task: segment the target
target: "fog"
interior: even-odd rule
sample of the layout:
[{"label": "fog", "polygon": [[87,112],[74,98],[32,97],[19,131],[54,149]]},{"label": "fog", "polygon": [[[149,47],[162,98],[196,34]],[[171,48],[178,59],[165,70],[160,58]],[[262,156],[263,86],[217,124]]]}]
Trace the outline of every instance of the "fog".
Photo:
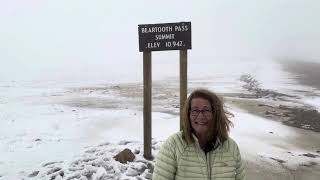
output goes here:
[{"label": "fog", "polygon": [[[138,49],[138,24],[146,24],[188,21],[192,21],[192,50],[189,50],[189,67],[196,63],[212,63],[227,59],[237,62],[246,59],[251,59],[259,61],[259,59],[294,59],[320,62],[319,44],[320,40],[319,1],[315,0],[304,1],[300,0],[270,0],[258,1],[248,0],[236,1],[224,0],[214,1],[210,0],[198,1],[169,0],[157,1],[140,0],[132,1],[99,0],[95,1],[71,0],[67,1],[59,0],[31,0],[27,2],[22,0],[1,0],[0,5],[0,80],[14,81],[19,80],[92,80],[113,79],[131,76],[138,80],[142,79],[142,54]],[[178,51],[153,52],[153,67],[158,67],[162,64],[167,70],[175,73],[178,69]],[[163,71],[163,69],[155,69],[155,73]]]}]

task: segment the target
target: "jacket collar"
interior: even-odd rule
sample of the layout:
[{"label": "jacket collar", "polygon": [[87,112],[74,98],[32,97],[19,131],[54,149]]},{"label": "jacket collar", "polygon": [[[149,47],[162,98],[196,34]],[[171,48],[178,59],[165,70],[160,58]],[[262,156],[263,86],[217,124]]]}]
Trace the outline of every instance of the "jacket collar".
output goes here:
[{"label": "jacket collar", "polygon": [[[219,138],[218,139],[217,137],[216,142],[213,143],[213,147],[214,151],[212,152],[222,152],[227,151],[228,147],[229,144],[225,142],[228,142],[226,141],[223,143],[221,142]],[[195,142],[196,148],[197,146],[200,150],[201,149],[198,138],[197,137],[193,132],[192,135],[192,136]]]}]

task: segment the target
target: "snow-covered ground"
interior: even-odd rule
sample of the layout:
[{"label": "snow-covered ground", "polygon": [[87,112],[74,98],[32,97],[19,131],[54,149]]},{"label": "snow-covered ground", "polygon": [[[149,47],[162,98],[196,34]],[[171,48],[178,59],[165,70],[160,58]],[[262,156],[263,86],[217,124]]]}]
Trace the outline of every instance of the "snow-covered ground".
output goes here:
[{"label": "snow-covered ground", "polygon": [[[71,83],[67,82],[1,82],[0,90],[0,179],[18,179],[25,178],[35,170],[39,170],[38,179],[47,178],[45,174],[49,167],[53,168],[56,164],[67,169],[76,161],[83,163],[86,168],[63,172],[70,176],[83,171],[92,171],[97,172],[95,176],[107,176],[111,172],[116,172],[118,178],[123,179],[129,178],[139,171],[141,179],[150,177],[150,173],[144,171],[150,162],[143,161],[142,154],[143,144],[142,81],[128,80],[123,91],[121,83],[115,83],[115,79],[108,81]],[[228,107],[234,115],[233,121],[235,125],[231,132],[231,136],[237,141],[246,160],[255,162],[264,157],[276,166],[280,164],[270,158],[280,158],[286,161],[285,167],[294,169],[302,164],[315,163],[320,164],[320,158],[311,158],[301,155],[313,151],[320,146],[311,144],[320,138],[320,134],[286,126],[280,123],[255,116],[234,107]],[[189,67],[189,88],[204,87],[220,93],[234,93],[245,92],[239,79],[242,74],[251,74],[260,82],[263,88],[275,90],[284,93],[291,93],[303,97],[303,93],[299,94],[299,90],[318,92],[308,87],[301,86],[294,81],[290,74],[283,72],[278,64],[272,61],[259,60],[259,64],[255,61],[244,61],[240,63],[229,62],[210,64],[212,65],[196,64]],[[173,73],[169,73],[169,77],[165,75],[157,75],[154,90],[154,111],[152,115],[152,133],[156,153],[162,141],[179,129],[178,108],[174,106],[179,92],[178,79]],[[136,162],[123,165],[114,161],[111,157],[125,148],[139,151]],[[98,165],[104,157],[112,171],[105,168],[92,167],[84,160],[89,155]],[[309,104],[319,109],[320,104],[319,98],[313,97],[302,99],[301,103]],[[308,136],[310,141],[297,142]],[[120,143],[124,141],[130,141],[129,145]],[[49,162],[57,162],[50,165],[43,166]],[[169,66],[163,63],[163,67]]]}]

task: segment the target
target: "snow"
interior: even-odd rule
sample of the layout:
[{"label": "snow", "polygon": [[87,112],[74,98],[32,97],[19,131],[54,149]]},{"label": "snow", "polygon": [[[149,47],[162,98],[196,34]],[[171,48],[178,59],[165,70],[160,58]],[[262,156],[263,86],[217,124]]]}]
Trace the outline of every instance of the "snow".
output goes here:
[{"label": "snow", "polygon": [[[86,151],[78,157],[72,161],[68,162],[53,162],[45,164],[40,167],[40,173],[36,178],[40,179],[53,178],[58,179],[62,172],[63,172],[64,179],[73,179],[71,178],[84,179],[89,178],[94,180],[105,179],[135,179],[138,177],[141,179],[150,179],[151,176],[150,167],[153,167],[152,163],[144,159],[142,155],[142,151],[135,153],[136,158],[134,162],[128,162],[124,164],[119,163],[113,159],[114,154],[120,152],[123,148],[128,147],[131,149],[139,149],[143,148],[141,143],[128,142],[130,143],[123,145],[107,143],[100,144],[94,147],[85,147]],[[160,149],[155,147],[156,152]]]},{"label": "snow", "polygon": [[320,112],[320,98],[319,97],[315,97],[313,98],[304,98],[304,102],[309,105],[313,106],[316,110]]},{"label": "snow", "polygon": [[[27,179],[32,172],[39,171],[39,174],[34,178],[43,179],[53,176],[57,179],[64,177],[85,179],[90,175],[92,179],[101,179],[105,178],[118,179],[150,179],[153,161],[146,161],[143,157],[143,132],[142,87],[141,83],[130,82],[126,91],[131,93],[124,94],[123,89],[118,90],[117,84],[106,81],[86,82],[48,82],[2,82],[0,89],[0,118],[1,122],[0,131],[0,179]],[[300,164],[320,163],[319,158],[312,159],[302,155],[314,150],[308,146],[320,136],[315,133],[283,125],[283,124],[253,115],[234,107],[228,107],[235,116],[232,120],[235,126],[231,131],[231,135],[238,143],[245,160],[255,162],[268,162],[280,170],[279,163],[273,159],[280,159],[286,162],[282,164],[291,169],[296,169]],[[201,64],[190,67],[190,73],[189,88],[205,87],[220,93],[234,93],[244,92],[239,79],[242,74],[250,73],[267,89],[275,89],[279,92],[290,92],[294,89],[300,89],[309,91],[308,87],[302,87],[289,78],[290,74],[283,72],[274,62],[261,60],[258,66],[255,61],[244,61],[243,63],[229,64],[227,69],[223,63],[205,65]],[[170,135],[179,130],[179,108],[175,107],[176,103],[174,97],[166,97],[178,94],[178,82],[175,77],[159,76],[154,92],[152,120],[152,144],[154,148],[153,154],[156,155],[163,141]],[[135,161],[127,164],[122,164],[111,158],[123,149],[128,148],[137,155]],[[320,105],[320,99],[316,97],[309,97],[295,100],[299,103],[309,104],[319,109]],[[264,76],[263,72],[273,72],[268,76]],[[309,142],[303,137],[307,137],[314,140]],[[298,95],[304,98],[304,93]],[[200,75],[197,71],[205,72]],[[175,82],[173,86],[169,84]]]},{"label": "snow", "polygon": [[[233,122],[235,127],[231,130],[231,136],[235,139],[238,144],[245,159],[253,160],[258,161],[254,158],[260,157],[264,157],[271,163],[275,166],[280,165],[275,161],[274,161],[269,158],[275,158],[280,159],[286,161],[286,163],[282,165],[291,169],[297,169],[299,165],[305,163],[316,162],[320,163],[320,159],[315,160],[301,155],[309,152],[306,148],[300,147],[296,141],[303,132],[306,133],[302,130],[287,126],[285,126],[276,121],[272,121],[250,114],[246,113],[246,112],[236,108],[233,108],[231,112],[235,115]],[[317,134],[311,132],[309,134]],[[308,139],[311,140],[312,138]]]}]

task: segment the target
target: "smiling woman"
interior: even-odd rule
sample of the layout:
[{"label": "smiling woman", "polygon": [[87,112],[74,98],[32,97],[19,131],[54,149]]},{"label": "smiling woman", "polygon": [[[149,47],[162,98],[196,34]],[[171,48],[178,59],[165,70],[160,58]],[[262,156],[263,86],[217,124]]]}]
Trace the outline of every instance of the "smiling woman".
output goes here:
[{"label": "smiling woman", "polygon": [[203,180],[212,179],[216,180],[223,179],[230,179],[241,180],[246,179],[246,176],[239,149],[236,143],[228,135],[229,130],[232,123],[228,118],[223,106],[222,102],[217,95],[207,90],[199,89],[191,93],[185,103],[183,115],[184,126],[182,131],[171,136],[162,146],[157,156],[153,178],[154,180],[193,179]]}]

